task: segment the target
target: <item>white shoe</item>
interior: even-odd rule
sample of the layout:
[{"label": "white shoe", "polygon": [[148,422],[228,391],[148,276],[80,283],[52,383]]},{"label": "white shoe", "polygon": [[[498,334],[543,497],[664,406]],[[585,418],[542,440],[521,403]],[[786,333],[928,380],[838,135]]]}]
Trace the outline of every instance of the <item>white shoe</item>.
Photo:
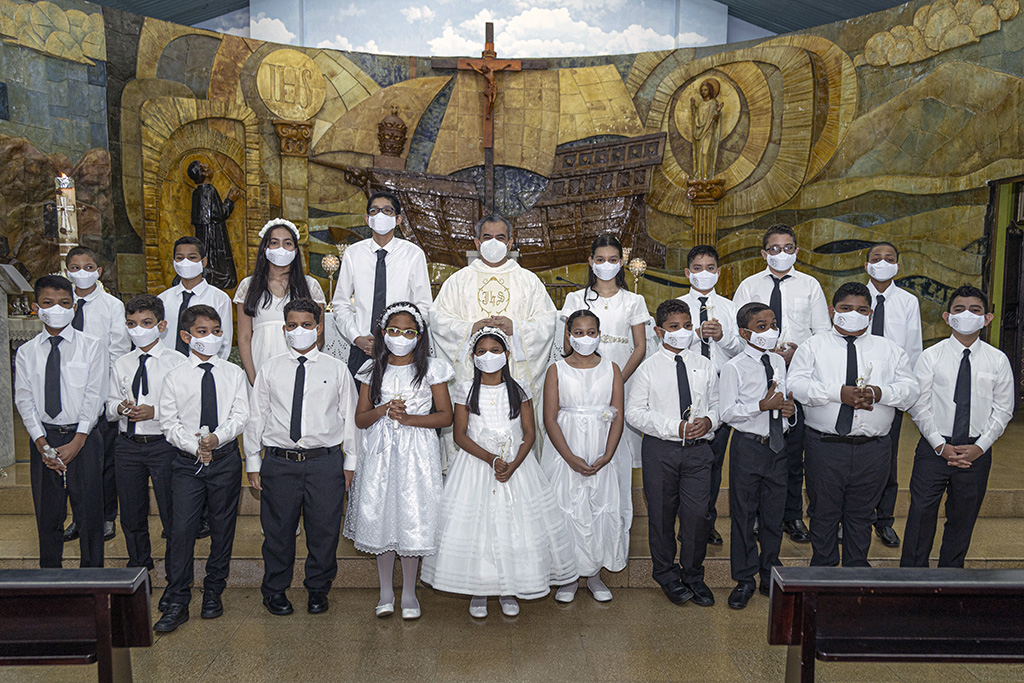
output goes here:
[{"label": "white shoe", "polygon": [[471,599],[469,610],[471,617],[479,619],[486,618],[488,613],[486,599],[485,597],[477,598],[475,597]]},{"label": "white shoe", "polygon": [[503,614],[508,617],[516,617],[520,612],[520,608],[518,603],[514,597],[500,597],[499,600]]},{"label": "white shoe", "polygon": [[420,618],[421,614],[421,610],[419,606],[414,608],[402,608],[402,618],[405,620],[414,620]]},{"label": "white shoe", "polygon": [[578,586],[575,582],[561,587],[556,591],[555,598],[556,602],[563,603],[570,603],[574,601]]},{"label": "white shoe", "polygon": [[587,587],[590,591],[597,602],[608,602],[612,600],[612,593],[597,575],[594,577],[590,577],[587,582]]},{"label": "white shoe", "polygon": [[381,618],[392,615],[394,612],[394,600],[390,601],[392,602],[379,604],[375,608],[375,613],[377,617]]},{"label": "white shoe", "polygon": [[613,598],[611,591],[606,589],[602,590],[591,590],[592,595],[597,602],[610,602]]}]

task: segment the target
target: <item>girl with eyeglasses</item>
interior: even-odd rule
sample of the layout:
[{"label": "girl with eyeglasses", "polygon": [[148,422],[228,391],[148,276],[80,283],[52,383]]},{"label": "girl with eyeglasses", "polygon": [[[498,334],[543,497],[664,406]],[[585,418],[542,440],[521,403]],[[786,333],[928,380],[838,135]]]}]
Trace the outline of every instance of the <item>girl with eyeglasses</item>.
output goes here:
[{"label": "girl with eyeglasses", "polygon": [[364,431],[343,530],[358,550],[377,555],[381,597],[374,611],[379,618],[394,614],[393,570],[396,554],[401,558],[403,582],[401,606],[403,620],[420,618],[421,610],[414,591],[419,559],[436,551],[436,535],[442,489],[440,447],[437,430],[452,425],[452,408],[447,385],[455,373],[447,362],[429,357],[430,341],[422,312],[411,302],[397,302],[386,308],[374,330],[373,357],[364,364],[355,377],[361,384],[354,424]]}]

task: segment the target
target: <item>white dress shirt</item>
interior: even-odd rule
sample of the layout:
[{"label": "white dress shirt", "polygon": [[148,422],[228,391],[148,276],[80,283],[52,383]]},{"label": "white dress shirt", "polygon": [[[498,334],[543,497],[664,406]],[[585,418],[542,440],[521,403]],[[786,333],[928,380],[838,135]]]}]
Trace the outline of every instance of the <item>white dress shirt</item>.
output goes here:
[{"label": "white dress shirt", "polygon": [[[780,285],[783,321],[778,321],[781,334],[780,343],[790,342],[800,345],[813,335],[832,329],[828,311],[828,304],[820,285],[814,277],[791,268]],[[733,298],[737,310],[747,303],[756,301],[769,305],[774,286],[770,269],[766,267],[764,271],[748,277],[738,287]]]},{"label": "white dress shirt", "polygon": [[332,301],[336,325],[342,337],[351,344],[355,338],[371,334],[371,321],[378,249],[383,249],[388,253],[384,260],[386,268],[386,306],[399,301],[409,301],[417,306],[425,319],[432,301],[432,296],[425,254],[421,248],[406,240],[394,237],[386,246],[380,247],[370,238],[357,242],[346,249],[339,272],[337,287]]},{"label": "white dress shirt", "polygon": [[58,335],[64,339],[59,345],[60,362],[61,412],[51,418],[45,411],[45,369],[52,345],[49,341],[51,335],[45,330],[17,349],[15,364],[14,400],[32,442],[45,434],[43,423],[58,425],[77,425],[77,432],[87,434],[93,429],[104,407],[109,372],[106,342],[74,329],[68,324]]},{"label": "white dress shirt", "polygon": [[[867,286],[870,293],[872,310],[877,307],[879,293],[884,297],[884,337],[892,341],[906,352],[912,368],[916,366],[917,361],[921,354],[923,346],[920,304],[916,295],[891,283],[883,294],[878,291],[869,279]],[[869,322],[869,332],[872,327]]]},{"label": "white dress shirt", "polygon": [[250,414],[244,433],[247,473],[259,472],[261,468],[261,451],[264,446],[291,449],[309,449],[344,445],[346,469],[355,469],[358,432],[354,420],[357,396],[354,382],[346,364],[314,347],[305,356],[305,377],[302,404],[301,429],[302,435],[298,443],[292,440],[290,434],[294,383],[300,354],[293,350],[270,358],[257,374],[251,397]]},{"label": "white dress shirt", "polygon": [[[761,357],[767,355],[771,363],[777,390],[785,395],[787,391],[785,362],[779,353],[761,351],[747,344],[742,352],[727,362],[722,370],[719,385],[720,396],[719,409],[721,420],[739,431],[763,437],[769,436],[770,412],[761,410],[758,403],[766,397],[768,386],[766,372]],[[784,431],[789,428],[789,420],[783,420]]]},{"label": "white dress shirt", "polygon": [[920,398],[910,412],[922,435],[935,450],[946,441],[944,437],[952,435],[955,407],[953,397],[964,349],[970,348],[971,386],[970,436],[977,438],[976,445],[984,451],[988,450],[1000,436],[1013,415],[1014,401],[1012,369],[1006,355],[998,349],[979,339],[968,348],[953,336],[937,343],[922,353],[915,369],[915,374],[921,388]]},{"label": "white dress shirt", "polygon": [[108,355],[108,371],[119,357],[127,353],[131,347],[125,323],[125,307],[120,299],[104,291],[97,285],[95,290],[85,297],[73,297],[77,306],[82,300],[86,303],[82,311],[83,319],[83,332],[101,340]]},{"label": "white dress shirt", "polygon": [[[797,349],[791,362],[787,379],[788,389],[803,406],[807,425],[820,432],[834,435],[841,405],[841,390],[846,381],[848,344],[845,337],[833,329],[814,335]],[[855,410],[850,436],[876,437],[888,434],[891,428],[895,409],[906,410],[918,399],[919,388],[905,352],[890,340],[872,335],[866,331],[855,340],[858,363],[858,378],[863,378],[865,384],[879,386],[882,398],[870,410]]]},{"label": "white dress shirt", "polygon": [[212,433],[218,437],[218,448],[223,447],[241,434],[249,414],[248,381],[243,369],[216,356],[204,361],[192,353],[182,365],[166,377],[161,392],[159,410],[161,428],[167,439],[174,447],[193,455],[197,454],[201,414],[201,383],[205,370],[198,367],[200,363],[209,362],[214,366],[213,373],[216,387],[218,426]]},{"label": "white dress shirt", "polygon": [[[733,301],[716,293],[713,288],[706,296],[691,287],[689,293],[678,298],[689,306],[694,331],[698,331],[700,324],[700,313],[702,306],[698,298],[707,298],[706,306],[712,308],[708,313],[708,320],[715,319],[721,323],[723,336],[720,342],[709,338],[710,358],[719,374],[728,360],[740,353],[747,344],[739,335],[736,316],[738,309]],[[701,354],[701,344],[698,332],[698,338],[690,348],[695,353]]]},{"label": "white dress shirt", "polygon": [[[679,393],[676,378],[676,355],[662,346],[641,364],[631,378],[632,384],[626,404],[626,422],[643,433],[665,440],[679,442],[679,426],[681,422]],[[712,427],[702,439],[710,440],[719,426],[719,399],[718,374],[711,362],[698,353],[685,349],[678,354],[686,365],[691,397],[696,407],[694,418],[708,417]]]},{"label": "white dress shirt", "polygon": [[[191,290],[193,295],[189,301],[189,306],[208,305],[215,309],[220,317],[224,340],[221,348],[217,355],[226,360],[231,353],[233,329],[233,307],[231,299],[225,292],[211,285],[204,279]],[[163,303],[167,329],[161,337],[162,343],[175,351],[179,333],[179,313],[182,301],[182,293],[186,291],[183,285],[180,283],[163,291],[158,296]]]},{"label": "white dress shirt", "polygon": [[111,373],[106,404],[106,419],[119,422],[119,431],[126,432],[129,420],[127,416],[121,415],[118,408],[127,395],[135,399],[132,389],[133,380],[139,367],[139,358],[145,353],[150,356],[145,365],[146,369],[148,392],[143,392],[140,386],[140,395],[136,401],[136,405],[148,405],[154,407],[154,419],[135,422],[135,433],[139,435],[158,435],[162,433],[160,422],[160,402],[161,390],[168,374],[186,362],[186,357],[158,342],[147,353],[137,348],[117,360]]}]

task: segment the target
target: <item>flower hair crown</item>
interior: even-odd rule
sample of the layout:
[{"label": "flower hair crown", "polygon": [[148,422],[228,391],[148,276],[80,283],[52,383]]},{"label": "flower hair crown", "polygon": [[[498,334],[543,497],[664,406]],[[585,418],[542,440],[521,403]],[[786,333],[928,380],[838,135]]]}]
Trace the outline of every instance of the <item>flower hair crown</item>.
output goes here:
[{"label": "flower hair crown", "polygon": [[298,228],[292,222],[282,218],[276,218],[268,221],[261,229],[258,234],[258,237],[262,240],[266,233],[276,227],[285,227],[291,231],[297,242],[300,238]]},{"label": "flower hair crown", "polygon": [[511,350],[511,338],[499,328],[495,327],[485,326],[472,335],[469,340],[469,348],[471,352],[475,349],[476,345],[481,338],[485,336],[493,336],[498,338],[504,343],[506,350]]},{"label": "flower hair crown", "polygon": [[414,304],[403,302],[398,302],[387,307],[383,312],[378,322],[378,326],[382,329],[386,326],[388,319],[396,313],[403,312],[408,314],[413,317],[420,331],[426,328],[422,315],[418,309]]}]

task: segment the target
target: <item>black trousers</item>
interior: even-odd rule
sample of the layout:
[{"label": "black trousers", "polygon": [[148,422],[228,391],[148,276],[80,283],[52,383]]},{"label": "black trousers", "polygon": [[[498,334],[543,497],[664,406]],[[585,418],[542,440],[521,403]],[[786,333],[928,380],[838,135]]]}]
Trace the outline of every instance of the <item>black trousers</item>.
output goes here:
[{"label": "black trousers", "polygon": [[[163,528],[170,531],[172,525],[171,466],[178,453],[165,439],[144,444],[137,443],[123,436],[118,436],[116,444],[116,465],[117,489],[121,512],[121,524],[129,556],[127,567],[145,567],[151,571],[154,567],[151,549],[149,525],[150,480]],[[170,543],[165,546],[165,567]]]},{"label": "black trousers", "polygon": [[[41,455],[34,442],[30,442],[30,476],[37,527],[41,568],[61,568],[63,552],[63,528],[69,498],[74,517],[78,521],[81,558],[80,567],[104,567],[102,479],[103,454],[101,438],[94,428],[79,453],[67,466],[66,477],[67,489],[60,473],[50,469],[43,464]],[[62,433],[47,426],[45,437],[48,444],[57,449],[71,442],[75,436],[74,432]]]},{"label": "black trousers", "polygon": [[118,499],[115,464],[116,456],[116,443],[119,439],[119,423],[115,421],[111,422],[106,420],[105,416],[100,416],[96,429],[103,440],[103,469],[102,473],[103,483],[103,518],[105,522],[112,522],[116,520],[118,509]]},{"label": "black trousers", "polygon": [[[754,584],[758,574],[763,585],[769,585],[772,566],[781,565],[779,556],[782,539],[782,524],[786,498],[788,465],[785,449],[776,454],[766,445],[747,437],[743,432],[735,431],[730,451],[730,512],[732,523],[730,558],[732,578],[738,583]],[[760,554],[754,532],[754,517],[760,517]]]},{"label": "black trousers", "polygon": [[711,473],[711,482],[709,504],[710,528],[714,528],[717,520],[718,514],[716,504],[720,493],[723,467],[726,453],[729,443],[730,436],[733,431],[729,425],[721,425],[710,444],[714,458]]},{"label": "black trousers", "polygon": [[867,558],[875,512],[889,472],[891,453],[888,434],[863,444],[851,444],[823,441],[821,433],[807,428],[805,442],[808,491],[811,511],[810,538],[812,546],[811,566],[839,566],[838,525],[843,524],[842,566],[847,567],[870,567]]},{"label": "black trousers", "polygon": [[[796,422],[790,425],[789,430],[786,435],[786,448],[788,473],[787,478],[787,492],[784,516],[785,523],[803,519],[804,459],[805,435],[804,412],[801,404],[796,402]],[[807,509],[810,515],[812,502]]]},{"label": "black trousers", "polygon": [[[648,506],[649,542],[653,565],[653,578],[662,585],[678,580],[693,582],[702,580],[704,575],[704,561],[710,524],[708,505],[713,454],[707,442],[701,441],[692,446],[644,435],[641,450],[643,487]],[[677,546],[675,527],[677,517],[679,521],[679,562],[675,561]]]},{"label": "black trousers", "polygon": [[900,566],[928,567],[936,529],[938,510],[942,497],[946,495],[945,514],[946,518],[938,563],[939,567],[963,567],[975,524],[985,495],[992,461],[991,448],[965,469],[950,466],[946,460],[936,454],[923,437],[917,445],[910,484],[911,499],[904,539]]},{"label": "black trousers", "polygon": [[265,598],[285,591],[292,583],[296,541],[295,530],[301,516],[306,534],[307,555],[304,585],[309,592],[328,592],[337,573],[337,552],[342,516],[342,503],[345,491],[343,460],[340,447],[332,447],[326,455],[297,462],[266,453],[260,471],[262,488],[260,510],[260,518],[265,536],[262,551],[265,569],[261,590]]},{"label": "black trousers", "polygon": [[896,409],[889,435],[891,446],[891,460],[889,476],[876,511],[876,517],[875,526],[880,529],[894,526],[894,510],[898,492],[897,463],[900,436],[904,412]]},{"label": "black trousers", "polygon": [[173,512],[168,542],[170,547],[167,556],[167,587],[163,595],[172,603],[189,603],[191,595],[195,544],[202,508],[206,506],[211,532],[211,543],[204,582],[204,592],[219,595],[224,590],[229,573],[241,488],[242,465],[237,439],[224,447],[226,454],[200,469],[192,456],[182,456],[180,450],[172,462],[171,491]]},{"label": "black trousers", "polygon": [[359,348],[353,344],[350,348],[350,353],[348,361],[348,367],[354,378],[360,369],[366,361],[371,358]]}]

